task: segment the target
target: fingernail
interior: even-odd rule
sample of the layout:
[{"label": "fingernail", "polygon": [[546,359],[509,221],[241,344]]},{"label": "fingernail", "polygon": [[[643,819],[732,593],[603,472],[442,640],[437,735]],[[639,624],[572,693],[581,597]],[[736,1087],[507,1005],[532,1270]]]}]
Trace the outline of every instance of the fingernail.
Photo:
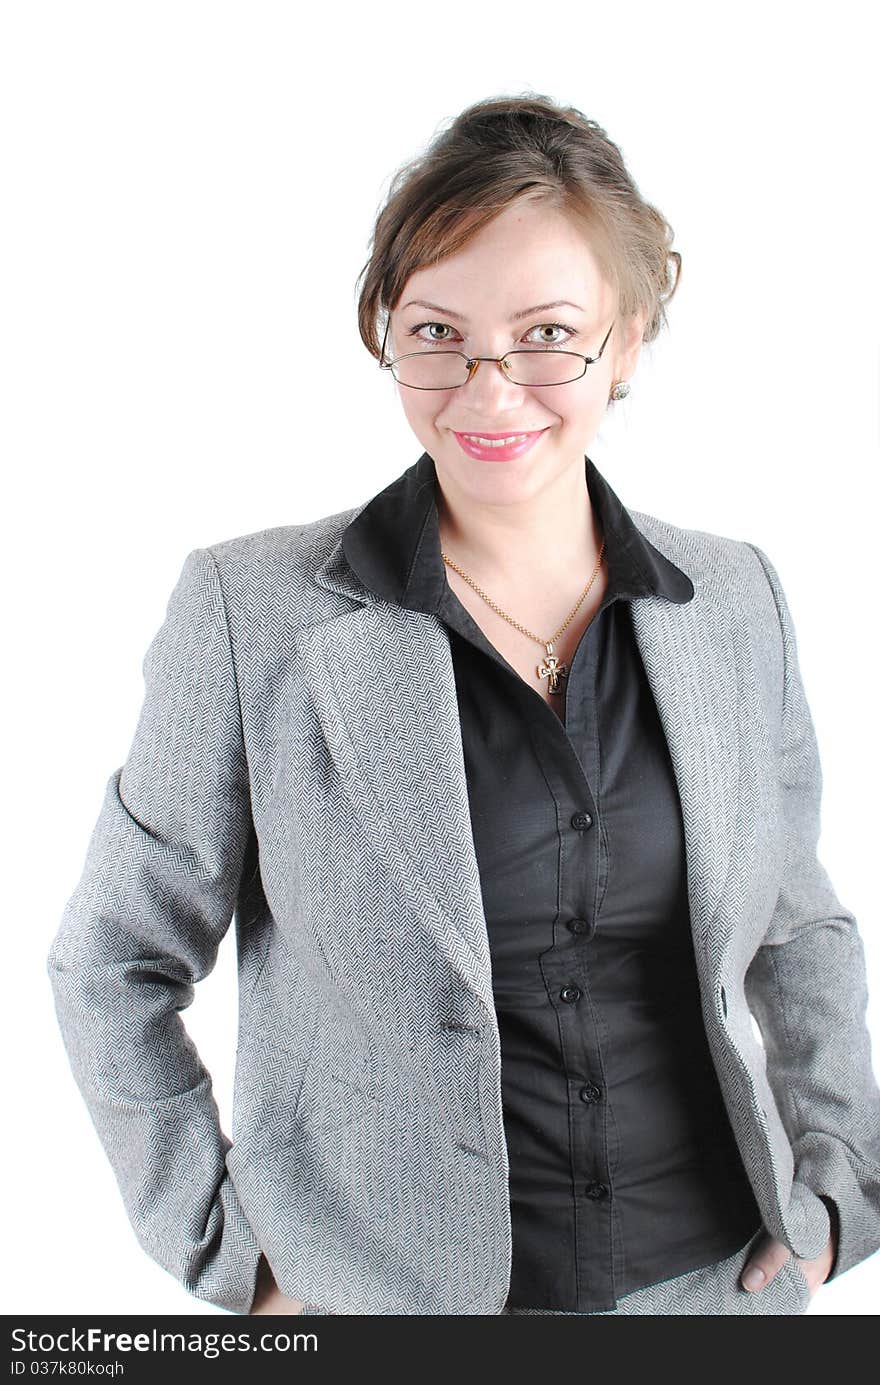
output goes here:
[{"label": "fingernail", "polygon": [[763,1283],[766,1277],[764,1272],[759,1266],[753,1265],[748,1268],[743,1277],[743,1282],[746,1288],[752,1290],[759,1288]]}]

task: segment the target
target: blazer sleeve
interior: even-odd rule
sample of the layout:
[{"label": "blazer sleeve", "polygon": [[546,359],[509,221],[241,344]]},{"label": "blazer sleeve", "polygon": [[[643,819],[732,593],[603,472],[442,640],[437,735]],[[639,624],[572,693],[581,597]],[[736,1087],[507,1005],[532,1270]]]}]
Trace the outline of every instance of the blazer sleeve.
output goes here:
[{"label": "blazer sleeve", "polygon": [[65,909],[47,961],[56,1010],[71,1067],[117,1180],[129,1219],[143,1249],[197,1297],[234,1312],[249,1312],[261,1252],[224,1163],[231,1142],[221,1130],[212,1082],[179,1014],[193,1000],[194,984],[210,972],[235,909],[252,821],[237,688],[219,574],[209,549],[195,549],[187,556],[161,626],[143,658],[145,696],[127,760],[109,777],[79,883]]},{"label": "blazer sleeve", "polygon": [[770,925],[745,978],[747,1000],[762,1033],[767,1060],[767,1076],[792,1145],[796,1177],[821,1197],[838,1229],[838,1250],[828,1278],[835,1278],[880,1248],[880,1094],[872,1064],[871,1038],[866,1021],[868,994],[864,949],[854,915],[842,905],[817,854],[820,825],[822,774],[814,727],[798,665],[796,636],[789,607],[774,565],[756,545],[750,544],[763,566],[776,603],[782,635],[784,670],[779,789],[785,852],[781,885]]}]

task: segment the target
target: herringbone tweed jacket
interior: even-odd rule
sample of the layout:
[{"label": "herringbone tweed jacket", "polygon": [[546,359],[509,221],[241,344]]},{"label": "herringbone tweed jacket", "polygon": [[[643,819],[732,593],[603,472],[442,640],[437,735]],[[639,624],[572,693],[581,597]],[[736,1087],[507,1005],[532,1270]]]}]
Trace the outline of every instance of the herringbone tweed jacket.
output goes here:
[{"label": "herringbone tweed jacket", "polygon": [[[508,1165],[502,1121],[499,1042],[448,635],[439,618],[395,606],[366,590],[345,562],[340,536],[363,506],[310,523],[272,528],[190,551],[144,662],[145,698],[126,763],[110,776],[81,879],[67,905],[47,962],[71,1067],[116,1175],[141,1246],[196,1296],[237,1313],[249,1312],[261,1248],[282,1291],[317,1311],[372,1314],[500,1314],[506,1299],[511,1259]],[[654,595],[632,601],[633,627],[669,745],[683,810],[692,927],[706,1033],[734,1133],[767,1229],[800,1257],[818,1256],[829,1237],[828,1196],[840,1212],[836,1277],[880,1248],[880,1102],[866,1021],[866,974],[860,933],[817,858],[822,775],[788,607],[774,566],[757,546],[629,511],[640,532],[693,579],[695,598],[681,605]],[[211,1080],[180,1018],[235,916],[241,994],[231,1141],[221,1128]]]}]

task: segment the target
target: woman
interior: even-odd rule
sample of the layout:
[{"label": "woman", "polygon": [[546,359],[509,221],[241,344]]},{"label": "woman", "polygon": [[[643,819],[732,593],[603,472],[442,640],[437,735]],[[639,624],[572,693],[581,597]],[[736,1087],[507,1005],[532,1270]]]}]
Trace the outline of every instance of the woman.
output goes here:
[{"label": "woman", "polygon": [[[376,226],[359,305],[365,345],[392,375],[423,456],[369,503],[309,524],[279,527],[191,551],[144,664],[146,697],[127,763],[111,775],[83,874],[51,949],[50,972],[67,1049],[143,1247],[196,1296],[240,1313],[803,1313],[817,1287],[880,1247],[878,1092],[871,1065],[862,941],[816,857],[821,774],[788,607],[774,567],[758,547],[627,510],[586,453],[610,402],[625,396],[643,343],[656,337],[681,266],[666,221],[642,198],[608,135],[579,112],[533,97],[487,100],[465,111],[395,183]],[[209,1077],[179,1018],[236,914],[241,1022],[231,1142],[220,1128]]]}]

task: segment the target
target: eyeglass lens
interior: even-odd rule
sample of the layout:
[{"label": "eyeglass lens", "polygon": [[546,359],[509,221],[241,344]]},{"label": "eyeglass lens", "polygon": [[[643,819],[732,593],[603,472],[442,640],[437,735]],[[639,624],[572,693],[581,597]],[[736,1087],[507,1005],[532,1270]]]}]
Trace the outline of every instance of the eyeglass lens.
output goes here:
[{"label": "eyeglass lens", "polygon": [[[512,352],[503,368],[505,376],[513,383],[529,386],[566,383],[575,380],[585,373],[584,357],[561,351],[536,350]],[[392,371],[396,379],[402,384],[420,388],[446,389],[462,385],[468,380],[468,372],[465,355],[455,352],[429,352],[405,356],[394,363]],[[489,362],[483,362],[483,366],[495,367]]]}]

